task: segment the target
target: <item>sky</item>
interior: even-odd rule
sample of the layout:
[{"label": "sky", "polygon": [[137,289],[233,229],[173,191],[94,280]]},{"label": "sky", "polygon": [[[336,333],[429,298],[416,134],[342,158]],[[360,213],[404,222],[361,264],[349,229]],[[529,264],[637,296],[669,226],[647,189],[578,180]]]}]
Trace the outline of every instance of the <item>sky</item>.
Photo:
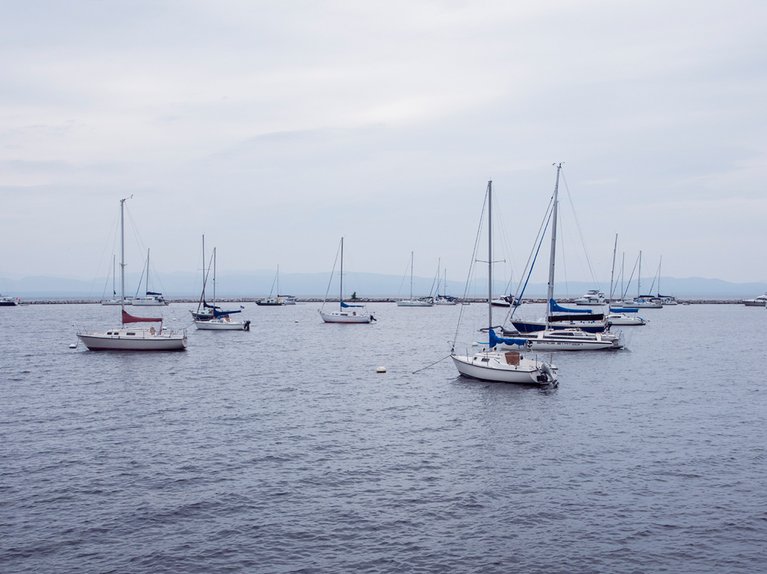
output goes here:
[{"label": "sky", "polygon": [[[405,275],[413,250],[416,275],[432,276],[439,258],[451,281],[466,278],[487,182],[492,179],[496,202],[497,277],[522,273],[554,186],[554,162],[564,162],[561,196],[562,249],[556,272],[570,280],[609,280],[615,235],[629,267],[643,251],[643,275],[652,275],[662,256],[664,276],[713,277],[738,282],[767,281],[767,195],[764,184],[767,164],[767,3],[756,1],[417,1],[174,1],[0,1],[0,243],[0,277],[53,276],[89,279],[110,270],[120,198],[128,197],[127,269],[140,271],[146,247],[152,250],[152,268],[164,273],[201,270],[201,235],[217,249],[219,272],[281,268],[282,273],[330,271],[340,237],[344,235],[347,270]],[[533,280],[546,276],[543,264]]]}]

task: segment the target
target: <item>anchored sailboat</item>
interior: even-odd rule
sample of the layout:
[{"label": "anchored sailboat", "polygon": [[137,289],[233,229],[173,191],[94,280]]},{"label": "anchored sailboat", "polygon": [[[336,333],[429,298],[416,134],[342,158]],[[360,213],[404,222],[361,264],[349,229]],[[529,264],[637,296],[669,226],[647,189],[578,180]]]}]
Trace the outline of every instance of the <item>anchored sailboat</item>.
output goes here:
[{"label": "anchored sailboat", "polygon": [[[120,266],[121,282],[121,326],[106,331],[90,332],[79,332],[77,336],[89,350],[153,351],[185,350],[187,345],[186,331],[178,332],[170,331],[162,327],[163,318],[140,317],[131,315],[125,311],[125,259],[124,236],[124,204],[127,198],[120,199],[121,260]],[[126,327],[135,323],[159,323],[159,329],[152,326],[148,329],[144,328]]]},{"label": "anchored sailboat", "polygon": [[518,350],[503,352],[497,348],[500,343],[515,344],[519,347],[526,345],[525,339],[499,338],[495,333],[493,324],[492,287],[492,181],[488,181],[487,189],[488,237],[488,295],[487,299],[488,311],[488,345],[475,354],[457,355],[451,348],[451,357],[457,369],[461,375],[485,381],[534,385],[547,385],[556,383],[558,378],[556,368],[544,361],[526,358]]},{"label": "anchored sailboat", "polygon": [[223,310],[216,305],[216,248],[214,247],[212,256],[213,278],[213,290],[212,305],[208,306],[214,317],[200,319],[194,318],[195,327],[199,330],[228,330],[250,331],[250,320],[242,321],[231,320],[230,315],[240,313],[242,310]]},{"label": "anchored sailboat", "polygon": [[406,307],[432,307],[434,303],[432,296],[417,298],[413,298],[413,279],[414,257],[414,252],[411,250],[410,277],[410,295],[408,299],[402,299],[397,301],[397,306]]},{"label": "anchored sailboat", "polygon": [[[355,303],[347,303],[344,301],[343,284],[344,244],[344,238],[341,236],[340,245],[339,301],[339,309],[336,311],[324,311],[327,295],[327,291],[322,307],[318,310],[322,319],[326,323],[367,324],[376,321],[375,317],[367,312],[364,305]],[[329,292],[330,282],[327,288]],[[331,283],[332,281],[332,272],[331,274]]]},{"label": "anchored sailboat", "polygon": [[554,298],[558,199],[559,182],[562,163],[556,164],[557,171],[551,216],[551,241],[547,295],[548,313],[542,326],[537,322],[514,321],[512,312],[512,324],[516,330],[503,331],[504,333],[524,336],[532,349],[544,351],[561,350],[586,350],[617,349],[623,347],[622,336],[605,332],[606,322],[603,314],[591,313],[589,309],[571,309],[560,306]]}]

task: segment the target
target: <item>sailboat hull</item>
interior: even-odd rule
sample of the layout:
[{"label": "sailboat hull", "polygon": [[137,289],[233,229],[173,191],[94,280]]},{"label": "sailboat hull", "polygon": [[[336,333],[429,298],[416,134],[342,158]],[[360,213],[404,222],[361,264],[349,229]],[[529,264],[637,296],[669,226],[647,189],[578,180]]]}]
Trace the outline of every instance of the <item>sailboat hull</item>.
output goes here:
[{"label": "sailboat hull", "polygon": [[528,346],[531,350],[544,352],[553,351],[582,351],[615,350],[623,348],[622,337],[614,335],[607,335],[599,333],[589,333],[581,331],[557,331],[547,330],[526,336]]},{"label": "sailboat hull", "polygon": [[153,333],[149,330],[143,329],[128,329],[122,328],[100,333],[78,333],[78,337],[89,350],[96,351],[104,350],[123,351],[184,351],[187,346],[187,339],[186,334],[181,334],[166,332]]},{"label": "sailboat hull", "polygon": [[401,300],[397,301],[397,306],[402,307],[432,307],[434,303],[429,300],[414,300]]},{"label": "sailboat hull", "polygon": [[[561,323],[549,323],[548,328],[552,330],[560,330],[576,328],[591,333],[599,333],[605,331],[607,324],[603,321],[596,322],[594,321],[570,321]],[[513,320],[512,325],[519,333],[528,334],[543,331],[547,329],[547,323],[544,321],[527,321]]]},{"label": "sailboat hull", "polygon": [[194,320],[195,325],[198,330],[227,331],[250,331],[250,321],[246,321],[242,322],[238,321],[229,321],[215,318],[208,320]]},{"label": "sailboat hull", "polygon": [[339,311],[329,312],[320,311],[321,318],[326,323],[360,324],[365,323],[371,323],[371,317],[368,313],[360,314],[354,311]]},{"label": "sailboat hull", "polygon": [[472,355],[452,355],[453,362],[461,375],[475,379],[492,382],[532,385],[548,385],[557,382],[557,372],[552,368],[543,366],[541,362],[529,359],[520,358],[517,365],[509,364],[506,358],[506,353],[500,352],[485,352]]}]

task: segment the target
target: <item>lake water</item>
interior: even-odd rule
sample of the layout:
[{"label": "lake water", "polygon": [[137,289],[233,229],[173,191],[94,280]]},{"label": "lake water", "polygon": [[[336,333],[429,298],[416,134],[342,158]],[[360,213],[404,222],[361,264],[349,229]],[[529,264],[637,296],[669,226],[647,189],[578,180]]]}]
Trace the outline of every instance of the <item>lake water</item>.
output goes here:
[{"label": "lake water", "polygon": [[[189,332],[188,352],[159,354],[100,353],[71,348],[77,326],[113,327],[119,311],[96,305],[38,305],[0,310],[0,572],[21,572],[271,572],[455,572],[764,573],[767,562],[767,390],[764,374],[767,311],[738,305],[692,305],[645,311],[649,325],[626,329],[628,351],[557,354],[561,385],[551,391],[461,379],[449,359],[413,374],[448,354],[460,308],[406,309],[390,304],[370,305],[380,322],[353,326],[322,324],[314,304],[263,309],[248,303],[242,317],[253,321],[251,332]],[[470,342],[487,311],[484,305],[465,306],[462,339]],[[174,304],[162,311],[170,325],[189,326],[189,305]]]}]

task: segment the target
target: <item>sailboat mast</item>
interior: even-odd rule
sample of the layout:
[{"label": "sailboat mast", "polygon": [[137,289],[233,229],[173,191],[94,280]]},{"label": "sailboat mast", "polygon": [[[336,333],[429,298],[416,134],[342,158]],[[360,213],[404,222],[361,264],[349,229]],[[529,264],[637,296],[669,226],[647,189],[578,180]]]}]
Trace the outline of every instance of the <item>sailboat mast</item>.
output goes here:
[{"label": "sailboat mast", "polygon": [[616,256],[618,235],[616,232],[615,238],[611,270],[610,288],[609,295],[608,303],[612,301],[613,297],[614,287],[614,276]]},{"label": "sailboat mast", "polygon": [[117,255],[113,254],[113,272],[112,276],[113,282],[112,280],[113,286],[113,299],[116,295],[116,256]]},{"label": "sailboat mast", "polygon": [[148,288],[149,278],[150,256],[150,250],[149,248],[147,249],[146,272],[145,294],[148,294],[149,289]]},{"label": "sailboat mast", "polygon": [[638,279],[637,277],[638,290],[637,297],[641,299],[641,268],[642,256],[642,252],[641,249],[639,253],[638,268]]},{"label": "sailboat mast", "polygon": [[493,326],[492,295],[492,179],[488,183],[488,300],[488,335]]},{"label": "sailboat mast", "polygon": [[662,254],[659,261],[658,272],[658,278],[657,287],[658,291],[657,292],[659,297],[661,296],[661,292],[660,285],[661,278],[662,258]]},{"label": "sailboat mast", "polygon": [[555,262],[557,225],[558,205],[558,189],[560,174],[562,163],[556,164],[557,170],[553,202],[552,227],[548,282],[547,297],[547,306],[549,306],[554,294]]},{"label": "sailboat mast", "polygon": [[341,241],[340,251],[341,257],[340,269],[340,273],[339,302],[339,309],[342,310],[343,308],[343,272],[344,250],[344,239],[342,236]]},{"label": "sailboat mast", "polygon": [[414,258],[414,253],[415,252],[411,251],[411,268],[410,289],[410,299],[412,302],[413,298],[413,288]]},{"label": "sailboat mast", "polygon": [[120,222],[121,244],[121,312],[121,321],[124,326],[123,318],[125,298],[125,259],[124,236],[124,203],[126,198],[120,199]]},{"label": "sailboat mast", "polygon": [[213,304],[215,308],[216,300],[216,262],[217,248],[214,247],[213,254]]},{"label": "sailboat mast", "polygon": [[[203,286],[202,291],[202,295],[201,299],[204,301],[205,297],[205,293],[206,273],[205,245],[204,234],[202,236],[202,276],[203,280],[202,284]],[[198,306],[198,312],[199,310],[199,304]]]}]

